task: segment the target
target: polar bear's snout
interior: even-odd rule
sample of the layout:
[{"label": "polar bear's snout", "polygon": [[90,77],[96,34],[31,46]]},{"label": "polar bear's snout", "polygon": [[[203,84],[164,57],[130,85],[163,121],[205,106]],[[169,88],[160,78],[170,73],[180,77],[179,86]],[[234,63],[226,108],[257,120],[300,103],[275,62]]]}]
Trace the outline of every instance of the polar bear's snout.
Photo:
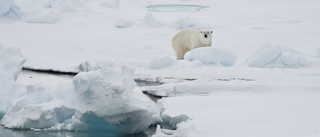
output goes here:
[{"label": "polar bear's snout", "polygon": [[204,37],[207,38],[207,34],[205,34]]}]

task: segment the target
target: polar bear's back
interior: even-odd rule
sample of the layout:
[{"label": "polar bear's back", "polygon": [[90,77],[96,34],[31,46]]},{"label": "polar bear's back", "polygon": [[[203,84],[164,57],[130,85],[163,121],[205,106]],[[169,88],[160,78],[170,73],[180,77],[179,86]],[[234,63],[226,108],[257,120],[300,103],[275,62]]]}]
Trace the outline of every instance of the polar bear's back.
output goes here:
[{"label": "polar bear's back", "polygon": [[184,54],[192,49],[192,46],[196,38],[197,40],[199,36],[195,36],[199,33],[200,33],[199,31],[195,30],[186,29],[179,32],[172,38],[172,46],[176,54],[177,59],[182,59],[184,58]]},{"label": "polar bear's back", "polygon": [[183,30],[177,33],[172,39],[173,46],[183,45],[188,47],[190,51],[191,46],[190,48],[189,45],[190,47],[190,42],[192,42],[195,34],[200,33],[196,30],[186,29],[187,30]]},{"label": "polar bear's back", "polygon": [[198,30],[185,29],[187,30],[183,30],[177,33],[173,38],[174,39],[185,39],[192,38],[194,34],[198,33]]}]

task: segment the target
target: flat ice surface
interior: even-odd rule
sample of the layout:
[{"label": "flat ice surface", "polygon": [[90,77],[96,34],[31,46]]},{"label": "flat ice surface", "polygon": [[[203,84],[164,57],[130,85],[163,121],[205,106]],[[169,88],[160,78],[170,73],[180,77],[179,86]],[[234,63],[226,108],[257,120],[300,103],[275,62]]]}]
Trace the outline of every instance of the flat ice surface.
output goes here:
[{"label": "flat ice surface", "polygon": [[[23,56],[27,58],[23,66],[45,69],[51,69],[63,71],[84,71],[99,70],[109,66],[125,65],[136,70],[133,78],[173,78],[173,80],[161,85],[152,88],[154,94],[171,96],[157,103],[167,109],[163,112],[171,116],[185,114],[193,119],[177,124],[177,130],[158,129],[156,136],[241,136],[245,137],[268,136],[286,136],[315,137],[320,135],[319,103],[320,59],[319,40],[320,32],[320,14],[319,1],[309,0],[256,1],[248,0],[214,0],[188,1],[172,0],[156,1],[142,0],[136,1],[102,0],[49,0],[45,1],[31,0],[0,0],[0,8],[0,45],[11,48],[19,48]],[[171,44],[171,38],[180,30],[185,28],[214,30],[213,48],[227,51],[236,56],[236,60],[230,66],[206,64],[206,60],[191,61],[187,60],[176,61]],[[204,5],[209,7],[197,12],[150,12],[145,8],[149,5],[169,5],[167,4],[192,5]],[[56,78],[49,79],[39,78],[47,92],[53,92],[50,87],[64,88],[58,82],[70,81],[69,78],[62,79]],[[31,84],[30,76],[23,74],[18,79],[18,84],[26,85]],[[207,59],[212,55],[223,54],[219,52],[200,58]],[[64,97],[67,92],[62,92],[60,96],[53,97]],[[66,109],[61,107],[54,112],[59,112]],[[39,76],[33,76],[35,84]],[[197,79],[191,82],[182,79]]]}]

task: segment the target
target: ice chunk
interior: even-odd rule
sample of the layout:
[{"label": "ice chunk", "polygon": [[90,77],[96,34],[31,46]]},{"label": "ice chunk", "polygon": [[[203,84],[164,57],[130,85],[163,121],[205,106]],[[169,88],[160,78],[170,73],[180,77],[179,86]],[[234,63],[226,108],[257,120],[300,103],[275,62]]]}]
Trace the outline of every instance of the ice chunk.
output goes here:
[{"label": "ice chunk", "polygon": [[3,15],[7,13],[10,9],[14,3],[14,0],[0,0],[0,15]]},{"label": "ice chunk", "polygon": [[18,76],[18,75],[21,71],[23,66],[23,64],[26,60],[26,58],[22,56],[19,49],[11,48],[6,48],[0,45],[0,75],[7,75],[7,77],[13,77],[9,79],[16,80]]},{"label": "ice chunk", "polygon": [[181,31],[181,29],[192,28],[196,25],[196,23],[188,18],[189,17],[185,18],[179,17],[177,21],[172,24],[172,27],[176,29],[180,29]]},{"label": "ice chunk", "polygon": [[201,24],[192,20],[188,17],[180,17],[170,26],[173,28],[179,30],[191,28],[194,29],[206,29],[209,27],[205,26],[207,25]]},{"label": "ice chunk", "polygon": [[[160,115],[160,111],[156,104],[150,100],[146,100],[139,97],[134,94],[134,90],[135,84],[133,77],[134,71],[131,69],[126,67],[122,67],[120,72],[115,71],[110,68],[104,68],[100,70],[83,73],[78,74],[74,79],[75,91],[80,96],[81,102],[83,102],[82,106],[85,110],[86,113],[81,118],[85,123],[89,129],[100,129],[109,130],[110,128],[115,129],[119,132],[126,133],[130,133],[130,134],[144,131],[147,127],[156,122],[161,121]],[[99,118],[103,119],[102,121],[96,119]],[[138,94],[142,94],[140,90]]]},{"label": "ice chunk", "polygon": [[4,126],[8,128],[29,129],[33,128],[38,129],[50,128],[50,127],[54,126],[58,123],[62,123],[71,118],[74,114],[76,110],[71,108],[68,108],[62,105],[58,105],[56,101],[52,100],[54,99],[53,92],[43,87],[39,84],[35,85],[26,87],[25,88],[21,87],[20,90],[16,90],[12,92],[8,102],[7,108],[8,108],[6,113],[1,122]]},{"label": "ice chunk", "polygon": [[260,50],[256,51],[251,57],[247,59],[247,63],[249,67],[273,68],[297,68],[309,66],[311,65],[311,60],[316,60],[313,56],[313,59],[293,50],[279,46],[274,46],[266,45],[268,46],[263,46]]},{"label": "ice chunk", "polygon": [[[132,90],[134,89],[135,83],[133,79],[133,71],[125,67],[123,67],[120,73],[113,70],[109,68],[102,69],[85,73],[80,73],[76,75],[73,81],[75,88],[76,93],[80,95],[81,98],[89,104],[93,103],[93,105],[102,105],[103,108],[105,104],[101,104],[100,100],[107,104],[120,103],[124,100],[130,100],[133,96]],[[109,107],[114,107],[113,105]]]},{"label": "ice chunk", "polygon": [[15,82],[17,78],[19,73],[21,72],[23,64],[26,60],[26,58],[21,55],[20,50],[13,48],[6,48],[2,46],[0,46],[0,118],[3,116],[6,111],[7,103],[11,92],[20,88],[20,85]]},{"label": "ice chunk", "polygon": [[125,28],[132,27],[135,23],[131,21],[123,19],[119,20],[118,22],[116,22],[115,26],[118,28]]},{"label": "ice chunk", "polygon": [[58,130],[74,130],[78,131],[85,130],[107,130],[120,133],[132,134],[145,131],[151,125],[162,121],[160,114],[160,110],[156,104],[151,100],[143,96],[141,91],[137,91],[133,77],[135,70],[123,66],[120,71],[113,67],[107,67],[97,70],[86,72],[81,72],[75,76],[72,83],[59,84],[56,89],[52,90],[48,88],[41,86],[41,84],[25,87],[12,93],[12,97],[8,100],[8,110],[0,123],[6,127],[12,128]]},{"label": "ice chunk", "polygon": [[85,72],[101,69],[106,67],[110,67],[114,65],[115,64],[111,61],[101,60],[89,60],[91,61],[86,61],[81,63],[78,67],[79,70],[83,72]]},{"label": "ice chunk", "polygon": [[264,47],[258,51],[254,53],[254,55],[247,60],[248,64],[248,66],[253,67],[262,67],[266,66],[275,59],[279,57],[281,53],[282,49],[280,46],[270,47],[271,46],[268,46]]},{"label": "ice chunk", "polygon": [[191,120],[190,119],[187,115],[183,114],[173,117],[170,116],[165,114],[162,114],[161,116],[163,120],[163,123],[162,121],[161,125],[163,128],[176,130],[177,129],[177,125],[182,122],[186,122],[187,120]]},{"label": "ice chunk", "polygon": [[14,0],[0,0],[0,18],[4,17],[12,19],[18,19],[20,18],[20,14],[19,7],[18,7],[14,4]]},{"label": "ice chunk", "polygon": [[143,20],[143,23],[150,27],[157,28],[162,26],[160,22],[156,21],[156,19],[154,17],[152,13],[148,12],[148,14],[147,12]]},{"label": "ice chunk", "polygon": [[204,47],[200,48],[194,49],[186,53],[184,57],[186,59],[184,60],[193,61],[197,60],[199,61],[203,64],[207,65],[220,64],[224,66],[232,66],[236,60],[236,56],[235,54],[228,51],[215,48],[207,47]]}]

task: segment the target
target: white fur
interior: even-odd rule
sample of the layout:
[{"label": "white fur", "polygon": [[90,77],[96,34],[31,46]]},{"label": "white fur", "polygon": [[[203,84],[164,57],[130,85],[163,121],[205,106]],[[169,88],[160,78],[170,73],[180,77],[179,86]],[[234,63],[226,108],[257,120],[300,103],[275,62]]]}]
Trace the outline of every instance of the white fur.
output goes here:
[{"label": "white fur", "polygon": [[[212,31],[204,30],[193,30],[187,29],[179,32],[172,38],[172,46],[175,52],[177,60],[185,59],[184,58],[185,53],[193,49],[201,47],[211,47],[212,45]],[[207,35],[207,38],[205,38],[205,35]]]}]

